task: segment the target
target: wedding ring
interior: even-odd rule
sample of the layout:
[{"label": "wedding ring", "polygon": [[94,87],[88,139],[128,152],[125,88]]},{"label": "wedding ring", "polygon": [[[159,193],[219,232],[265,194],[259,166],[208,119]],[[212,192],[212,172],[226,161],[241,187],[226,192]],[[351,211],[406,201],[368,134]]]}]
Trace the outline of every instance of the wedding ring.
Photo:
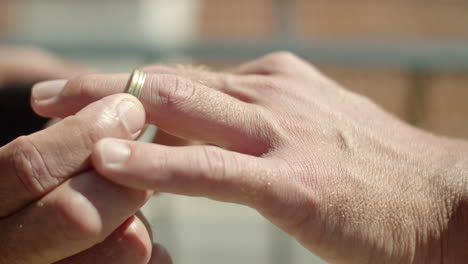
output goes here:
[{"label": "wedding ring", "polygon": [[[128,82],[126,91],[127,93],[132,95],[139,99],[140,99],[141,94],[146,80],[146,73],[143,72],[138,70],[134,70]],[[157,127],[153,125],[149,124],[142,132],[138,138],[138,141],[145,142],[153,142],[155,138],[157,131]]]},{"label": "wedding ring", "polygon": [[146,73],[143,72],[138,70],[134,70],[131,76],[127,86],[127,93],[128,93],[140,99],[141,94],[146,80]]}]

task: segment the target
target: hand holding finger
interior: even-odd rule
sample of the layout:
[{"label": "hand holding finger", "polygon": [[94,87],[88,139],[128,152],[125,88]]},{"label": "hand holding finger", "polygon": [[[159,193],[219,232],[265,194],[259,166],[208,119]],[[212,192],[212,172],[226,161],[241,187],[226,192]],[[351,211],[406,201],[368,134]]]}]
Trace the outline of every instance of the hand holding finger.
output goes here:
[{"label": "hand holding finger", "polygon": [[92,157],[95,168],[104,175],[113,181],[137,189],[146,188],[153,189],[163,192],[170,192],[196,196],[203,194],[215,199],[252,205],[254,201],[258,203],[261,199],[272,198],[262,192],[263,197],[254,195],[257,191],[270,187],[273,182],[265,182],[261,180],[268,172],[260,170],[264,167],[259,165],[261,159],[211,146],[169,147],[137,142],[124,141],[111,139],[104,139],[98,143]]},{"label": "hand holding finger", "polygon": [[0,165],[2,177],[0,181],[0,195],[2,202],[0,206],[0,216],[5,216],[43,195],[70,177],[84,170],[88,169],[90,165],[88,159],[94,145],[101,138],[110,136],[129,139],[135,138],[144,125],[144,114],[142,106],[134,97],[127,95],[114,95],[92,104],[73,116],[69,117],[46,129],[28,136],[21,137],[0,149]]},{"label": "hand holding finger", "polygon": [[[203,84],[179,76],[168,74],[148,74],[140,99],[146,110],[148,122],[163,128],[167,132],[178,137],[193,140],[198,140],[240,152],[259,156],[272,146],[267,144],[273,135],[269,129],[274,129],[264,124],[262,116],[265,112],[255,105],[244,102],[234,97],[215,89],[211,89]],[[91,75],[72,80],[60,86],[57,94],[44,100],[33,99],[33,106],[37,112],[48,116],[52,116],[60,113],[59,108],[62,115],[70,114],[79,109],[83,103],[97,99],[110,93],[124,92],[128,81],[128,75]],[[49,89],[53,86],[52,82],[34,89],[33,94],[38,93],[43,88]],[[82,101],[76,102],[77,94],[82,95],[77,99]]]},{"label": "hand holding finger", "polygon": [[[245,204],[257,209],[272,222],[293,236],[307,248],[327,260],[338,263],[401,263],[454,262],[467,258],[466,224],[459,218],[467,212],[468,184],[467,143],[435,136],[416,129],[394,118],[367,99],[345,90],[293,55],[285,52],[266,57],[243,66],[238,73],[239,81],[254,91],[253,106],[240,100],[232,101],[235,97],[199,91],[200,87],[177,77],[158,76],[152,87],[157,87],[156,100],[143,97],[150,106],[147,110],[158,109],[150,117],[164,129],[177,135],[206,139],[224,149],[212,146],[170,147],[109,139],[104,139],[97,144],[92,157],[96,169],[106,178],[128,187],[152,189]],[[260,152],[245,151],[245,145],[237,145],[242,137],[247,145],[260,146]],[[246,131],[255,131],[256,137]],[[253,112],[257,116],[250,121]]]},{"label": "hand holding finger", "polygon": [[[9,243],[0,243],[0,263],[41,263],[48,264],[65,258],[83,251],[101,242],[144,204],[150,196],[149,191],[130,189],[107,181],[93,172],[89,172],[73,178],[58,187],[37,202],[28,206],[21,211],[0,221],[0,237]],[[16,245],[14,250],[8,250],[11,245]]]}]

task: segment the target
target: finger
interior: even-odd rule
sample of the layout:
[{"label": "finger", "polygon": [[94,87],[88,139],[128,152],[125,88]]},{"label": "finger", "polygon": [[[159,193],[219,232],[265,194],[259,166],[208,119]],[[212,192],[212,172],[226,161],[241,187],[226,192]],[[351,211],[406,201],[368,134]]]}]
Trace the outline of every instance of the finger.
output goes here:
[{"label": "finger", "polygon": [[142,68],[142,71],[149,73],[177,75],[201,84],[207,87],[220,91],[246,103],[255,103],[257,94],[253,93],[249,87],[243,86],[237,77],[227,72],[216,72],[209,70],[209,68],[205,66],[183,65],[176,65],[175,67],[171,67],[162,65],[150,65]]},{"label": "finger", "polygon": [[59,80],[42,82],[37,84],[32,88],[31,97],[31,105],[34,111],[40,115],[47,117],[66,117],[74,114],[86,106],[107,96],[119,93],[125,93],[129,77],[129,74],[91,74],[77,77],[70,80]]},{"label": "finger", "polygon": [[[304,69],[313,69],[312,66],[295,55],[289,52],[277,52],[265,56],[251,62],[246,63],[233,70],[233,74],[246,75],[277,75],[302,76],[305,74]],[[308,67],[303,67],[306,65]]]},{"label": "finger", "polygon": [[[34,86],[32,92],[32,108],[39,114],[48,117],[65,117],[75,113],[87,105],[108,95],[125,92],[128,84],[129,74],[90,74],[77,77],[68,81],[61,80],[39,83]],[[161,65],[144,66],[140,70],[153,75],[175,75],[213,89],[218,90],[237,98],[242,101],[249,101],[249,97],[245,88],[235,84],[235,76],[224,73],[219,73],[203,70],[199,68],[186,66],[182,67],[172,67]],[[48,96],[46,100],[42,100],[43,89]],[[60,86],[56,83],[66,84]]]},{"label": "finger", "polygon": [[[36,84],[32,90],[31,104],[36,113],[46,117],[65,117],[74,114],[89,104],[102,98],[113,94],[126,92],[129,79],[129,74],[90,74],[77,77],[68,81],[64,80],[49,81]],[[176,68],[162,65],[142,66],[141,70],[148,73],[174,75],[178,74],[182,76],[187,77],[185,73],[177,70]],[[44,101],[42,94],[48,94],[47,98]]]},{"label": "finger", "polygon": [[138,217],[132,216],[114,232],[102,242],[87,250],[78,254],[56,263],[57,264],[79,264],[94,263],[131,264],[147,264],[151,256],[152,248],[153,247],[147,230],[143,222]]},{"label": "finger", "polygon": [[144,110],[137,99],[129,95],[113,95],[105,98],[86,107],[76,115],[69,117],[46,129],[28,136],[21,137],[0,149],[0,168],[1,172],[0,185],[0,216],[4,216],[9,214],[46,193],[57,186],[71,176],[90,168],[88,159],[94,145],[98,140],[104,137],[112,137],[128,139],[134,139],[144,124]]},{"label": "finger", "polygon": [[38,202],[29,206],[22,211],[1,221],[0,226],[0,237],[9,243],[0,243],[0,263],[52,263],[86,250],[103,241],[128,218],[136,213],[149,197],[150,193],[124,187],[110,182],[92,172],[88,172],[73,178],[69,180],[44,197]]},{"label": "finger", "polygon": [[[153,242],[153,246],[151,252],[151,260],[147,263],[152,264],[172,264],[172,260],[170,255],[166,249],[161,245]],[[152,231],[151,225],[147,219],[140,210],[135,214],[144,225],[148,231],[149,236],[150,234],[151,241],[153,241]]]},{"label": "finger", "polygon": [[260,206],[275,183],[275,179],[266,178],[269,174],[265,166],[266,160],[226,150],[212,146],[170,147],[146,143],[109,139],[104,139],[97,144],[92,156],[93,165],[102,175],[110,180],[129,187],[139,189],[146,188],[166,192],[195,196],[203,196],[218,200],[252,205],[255,201],[256,206]]},{"label": "finger", "polygon": [[148,264],[172,264],[173,262],[167,250],[162,246],[158,244],[154,244],[152,250],[152,255],[150,260]]},{"label": "finger", "polygon": [[50,119],[45,125],[45,128],[52,126],[60,122],[63,119],[57,118],[52,118],[54,119]]},{"label": "finger", "polygon": [[0,50],[0,56],[2,59],[1,65],[3,74],[3,82],[8,83],[24,83],[29,84],[41,80],[64,78],[70,78],[77,75],[89,72],[90,71],[81,66],[64,60],[42,50],[36,48],[24,47],[2,47]]},{"label": "finger", "polygon": [[[233,96],[236,94],[228,88],[227,81],[223,81],[223,77],[221,74],[209,71],[206,67],[201,66],[181,65],[177,65],[173,67],[165,65],[150,65],[139,68],[140,70],[147,73],[164,74],[169,74],[183,76],[197,82],[204,84],[208,87],[222,91]],[[201,142],[181,138],[170,134],[161,129],[158,129],[154,142],[160,144],[168,146],[178,146],[199,145]],[[242,98],[239,96],[235,96],[237,99]],[[224,76],[225,79],[228,76]]]},{"label": "finger", "polygon": [[[201,84],[179,76],[160,74],[148,75],[141,97],[141,101],[147,111],[147,121],[160,127],[170,134],[182,138],[193,140],[198,140],[223,147],[231,150],[254,155],[260,155],[270,148],[275,135],[274,130],[265,120],[262,110],[259,106],[248,104],[221,92],[209,88]],[[35,102],[35,109],[39,112],[46,115],[57,115],[62,112],[64,116],[74,111],[78,105],[73,102],[91,98],[104,92],[113,93],[124,91],[127,80],[118,75],[98,75],[91,77],[85,77],[79,81],[68,82],[65,89],[57,98],[49,100],[45,103]],[[97,93],[94,87],[100,87]]]},{"label": "finger", "polygon": [[[145,66],[138,68],[142,71],[147,73],[164,74],[178,75],[196,81],[200,80],[204,82],[207,81],[213,81],[214,84],[218,80],[216,73],[212,71],[206,66],[200,66],[185,64],[178,64],[174,66],[162,65],[151,65]],[[217,87],[219,85],[213,85]]]}]

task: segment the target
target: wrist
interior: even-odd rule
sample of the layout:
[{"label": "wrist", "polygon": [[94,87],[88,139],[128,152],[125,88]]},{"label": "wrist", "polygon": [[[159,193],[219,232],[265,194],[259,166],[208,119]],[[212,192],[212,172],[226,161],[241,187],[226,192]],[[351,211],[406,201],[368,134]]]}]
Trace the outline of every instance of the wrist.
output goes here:
[{"label": "wrist", "polygon": [[468,175],[468,143],[464,141],[458,141],[454,142],[457,147],[454,152],[457,153],[456,161],[451,171],[453,176],[449,178],[451,183],[449,188],[451,197],[449,200],[452,204],[447,207],[448,219],[448,223],[446,232],[447,240],[445,251],[447,253],[443,259],[443,263],[458,263],[465,262],[468,258]]},{"label": "wrist", "polygon": [[439,255],[440,263],[463,263],[468,257],[468,154],[468,142],[460,140],[446,139],[442,139],[442,150],[439,156],[441,167],[437,170],[441,172],[435,174],[434,187],[435,193],[438,197],[436,199],[441,207],[439,222],[440,229],[438,233],[434,238],[435,244],[439,243],[438,248]]}]

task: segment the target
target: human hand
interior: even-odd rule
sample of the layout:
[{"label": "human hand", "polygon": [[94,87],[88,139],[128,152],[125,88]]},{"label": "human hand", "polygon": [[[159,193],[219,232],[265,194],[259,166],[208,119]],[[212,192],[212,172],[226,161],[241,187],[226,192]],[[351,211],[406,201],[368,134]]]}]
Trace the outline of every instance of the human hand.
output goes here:
[{"label": "human hand", "polygon": [[[145,116],[142,105],[131,95],[113,95],[93,103],[71,116],[43,130],[28,136],[23,136],[0,148],[0,232],[0,263],[17,264],[49,264],[59,261],[63,264],[106,263],[138,263],[147,264],[150,259],[153,245],[148,234],[149,230],[142,223],[142,218],[132,217],[150,196],[150,192],[131,189],[110,182],[91,170],[89,156],[95,143],[103,137],[113,137],[130,140],[135,138],[144,125]],[[161,263],[170,263],[170,258],[155,244],[153,260],[161,259]],[[35,100],[46,100],[52,90],[39,93],[34,89]],[[63,86],[63,82],[54,82],[51,89]]]},{"label": "human hand", "polygon": [[[185,139],[201,141],[211,145],[175,147],[105,138],[98,143],[92,156],[93,166],[106,178],[129,187],[198,196],[247,205],[256,209],[272,222],[293,236],[307,248],[332,263],[463,263],[468,257],[468,229],[467,224],[468,208],[467,146],[466,142],[441,138],[409,126],[393,117],[365,98],[347,91],[325,77],[307,63],[287,53],[279,53],[248,63],[229,73],[217,73],[198,71],[188,72],[161,66],[144,68],[148,75],[141,99],[147,113],[147,121],[157,125],[170,134]],[[62,92],[50,102],[34,105],[36,111],[48,116],[63,115],[74,112],[93,101],[110,94],[123,92],[128,75],[89,75],[69,81]]]},{"label": "human hand", "polygon": [[15,86],[29,85],[35,82],[51,79],[67,79],[79,74],[82,74],[88,72],[85,68],[76,64],[57,57],[43,50],[37,48],[13,46],[0,46],[0,89],[8,85],[17,85]]},{"label": "human hand", "polygon": [[4,145],[19,136],[33,133],[43,128],[47,120],[39,117],[31,110],[29,103],[30,91],[32,86],[35,82],[53,79],[62,78],[67,79],[80,74],[89,73],[88,69],[57,57],[43,50],[35,48],[12,46],[0,46],[0,118],[4,124],[9,124],[4,126],[0,135],[0,146]]}]

